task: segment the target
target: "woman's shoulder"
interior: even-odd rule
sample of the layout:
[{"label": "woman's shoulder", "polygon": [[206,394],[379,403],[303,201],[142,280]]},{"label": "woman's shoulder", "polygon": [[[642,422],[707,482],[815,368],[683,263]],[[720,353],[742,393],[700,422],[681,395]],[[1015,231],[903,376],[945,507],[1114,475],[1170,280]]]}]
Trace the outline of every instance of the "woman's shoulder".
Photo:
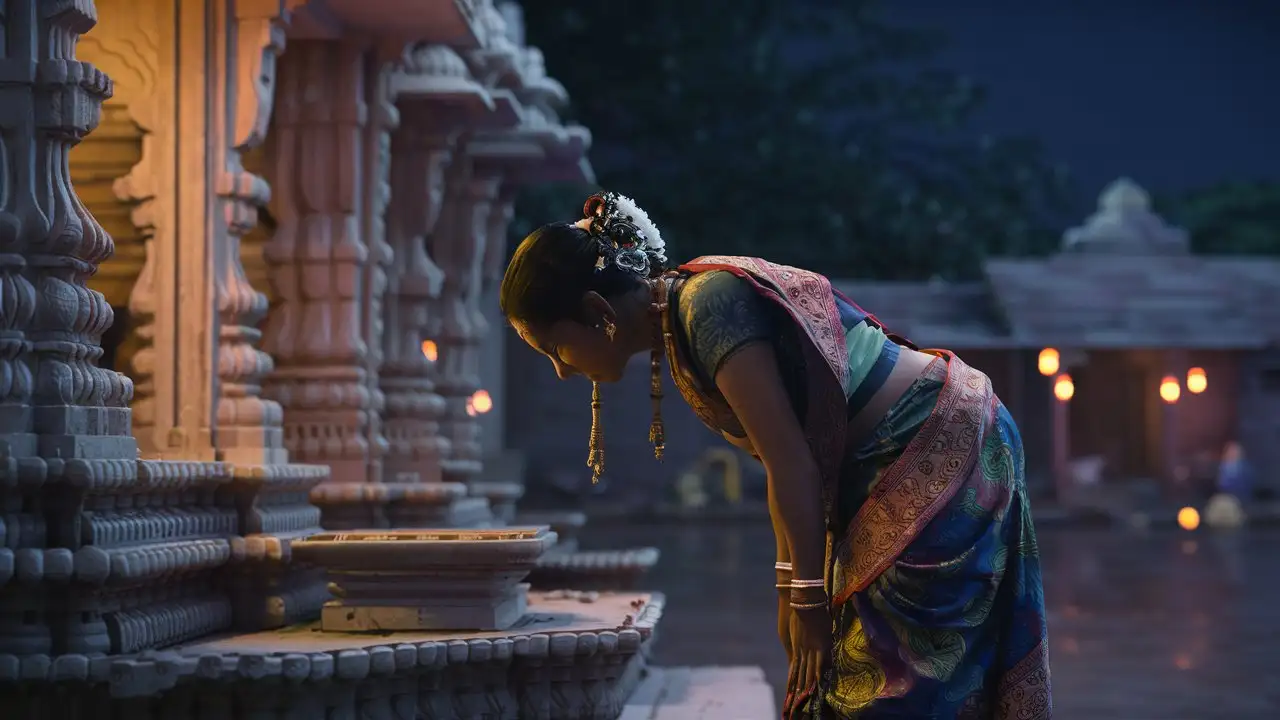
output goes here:
[{"label": "woman's shoulder", "polygon": [[717,314],[727,312],[740,312],[751,309],[762,299],[748,281],[726,270],[710,270],[694,274],[687,278],[678,295],[677,302],[682,318],[688,319],[691,315],[702,314]]}]

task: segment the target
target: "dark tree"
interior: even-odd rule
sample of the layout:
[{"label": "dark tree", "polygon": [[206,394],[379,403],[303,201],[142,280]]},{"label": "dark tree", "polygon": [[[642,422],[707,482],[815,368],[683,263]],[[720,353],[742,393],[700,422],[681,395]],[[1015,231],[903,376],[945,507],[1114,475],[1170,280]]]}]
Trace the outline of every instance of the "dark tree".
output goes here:
[{"label": "dark tree", "polygon": [[1252,182],[1219,184],[1161,200],[1157,206],[1168,220],[1187,229],[1191,235],[1193,249],[1198,253],[1234,255],[1280,255],[1280,183]]},{"label": "dark tree", "polygon": [[[837,275],[888,279],[972,276],[986,254],[1025,254],[1051,249],[1057,241],[1064,175],[1045,166],[1035,142],[1019,139],[976,139],[967,122],[983,95],[971,81],[928,65],[939,44],[931,34],[891,26],[879,19],[875,0],[650,0],[628,3],[593,0],[524,0],[528,40],[544,50],[549,71],[567,86],[575,103],[569,115],[590,128],[596,137],[592,157],[601,185],[634,196],[663,227],[676,259],[707,253],[755,254]],[[523,227],[578,210],[582,189],[534,193],[522,206]]]}]

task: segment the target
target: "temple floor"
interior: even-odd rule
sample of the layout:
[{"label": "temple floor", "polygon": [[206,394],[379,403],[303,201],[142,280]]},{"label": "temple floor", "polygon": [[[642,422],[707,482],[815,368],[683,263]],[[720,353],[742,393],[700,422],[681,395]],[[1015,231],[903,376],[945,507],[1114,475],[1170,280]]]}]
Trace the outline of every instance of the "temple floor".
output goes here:
[{"label": "temple floor", "polygon": [[[1258,529],[1224,533],[1052,527],[1039,531],[1051,625],[1051,656],[1057,720],[1260,720],[1280,717],[1280,571],[1280,529]],[[767,523],[626,525],[614,522],[588,524],[583,539],[585,547],[654,545],[663,555],[645,584],[666,594],[667,602],[655,649],[657,666],[761,666],[778,702],[784,696],[785,658],[774,634],[773,537]]]}]

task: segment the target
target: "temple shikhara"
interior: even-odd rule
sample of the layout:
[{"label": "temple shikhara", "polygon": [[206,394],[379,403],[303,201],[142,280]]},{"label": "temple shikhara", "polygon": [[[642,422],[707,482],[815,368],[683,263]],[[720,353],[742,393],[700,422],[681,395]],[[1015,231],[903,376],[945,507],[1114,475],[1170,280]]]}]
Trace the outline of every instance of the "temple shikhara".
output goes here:
[{"label": "temple shikhara", "polygon": [[[482,298],[501,273],[513,199],[523,186],[550,181],[590,182],[589,132],[557,117],[568,98],[524,35],[517,5],[480,0],[12,0],[0,3],[0,497],[0,714],[7,718],[614,718],[641,681],[663,596],[624,587],[657,558],[638,548],[605,559],[556,541],[583,523],[572,513],[519,519],[520,477],[481,480],[480,415],[494,402],[479,379],[487,323]],[[557,583],[539,591],[540,570]],[[605,578],[574,572],[604,567]]]}]

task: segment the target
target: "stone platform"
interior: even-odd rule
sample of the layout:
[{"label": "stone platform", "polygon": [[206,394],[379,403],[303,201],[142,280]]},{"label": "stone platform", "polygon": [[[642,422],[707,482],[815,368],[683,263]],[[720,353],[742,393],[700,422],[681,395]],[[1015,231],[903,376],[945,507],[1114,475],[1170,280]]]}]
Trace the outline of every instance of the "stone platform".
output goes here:
[{"label": "stone platform", "polygon": [[515,628],[489,632],[407,632],[376,635],[319,632],[318,622],[256,633],[222,637],[132,656],[0,656],[0,703],[6,719],[56,717],[74,720],[245,720],[249,718],[293,718],[356,717],[384,720],[396,718],[525,720],[616,719],[641,680],[665,598],[659,594],[533,593],[529,594],[530,612]]},{"label": "stone platform", "polygon": [[778,715],[774,694],[765,677],[763,669],[758,667],[675,667],[671,668],[647,668],[644,679],[627,704],[618,720],[771,720]]}]

